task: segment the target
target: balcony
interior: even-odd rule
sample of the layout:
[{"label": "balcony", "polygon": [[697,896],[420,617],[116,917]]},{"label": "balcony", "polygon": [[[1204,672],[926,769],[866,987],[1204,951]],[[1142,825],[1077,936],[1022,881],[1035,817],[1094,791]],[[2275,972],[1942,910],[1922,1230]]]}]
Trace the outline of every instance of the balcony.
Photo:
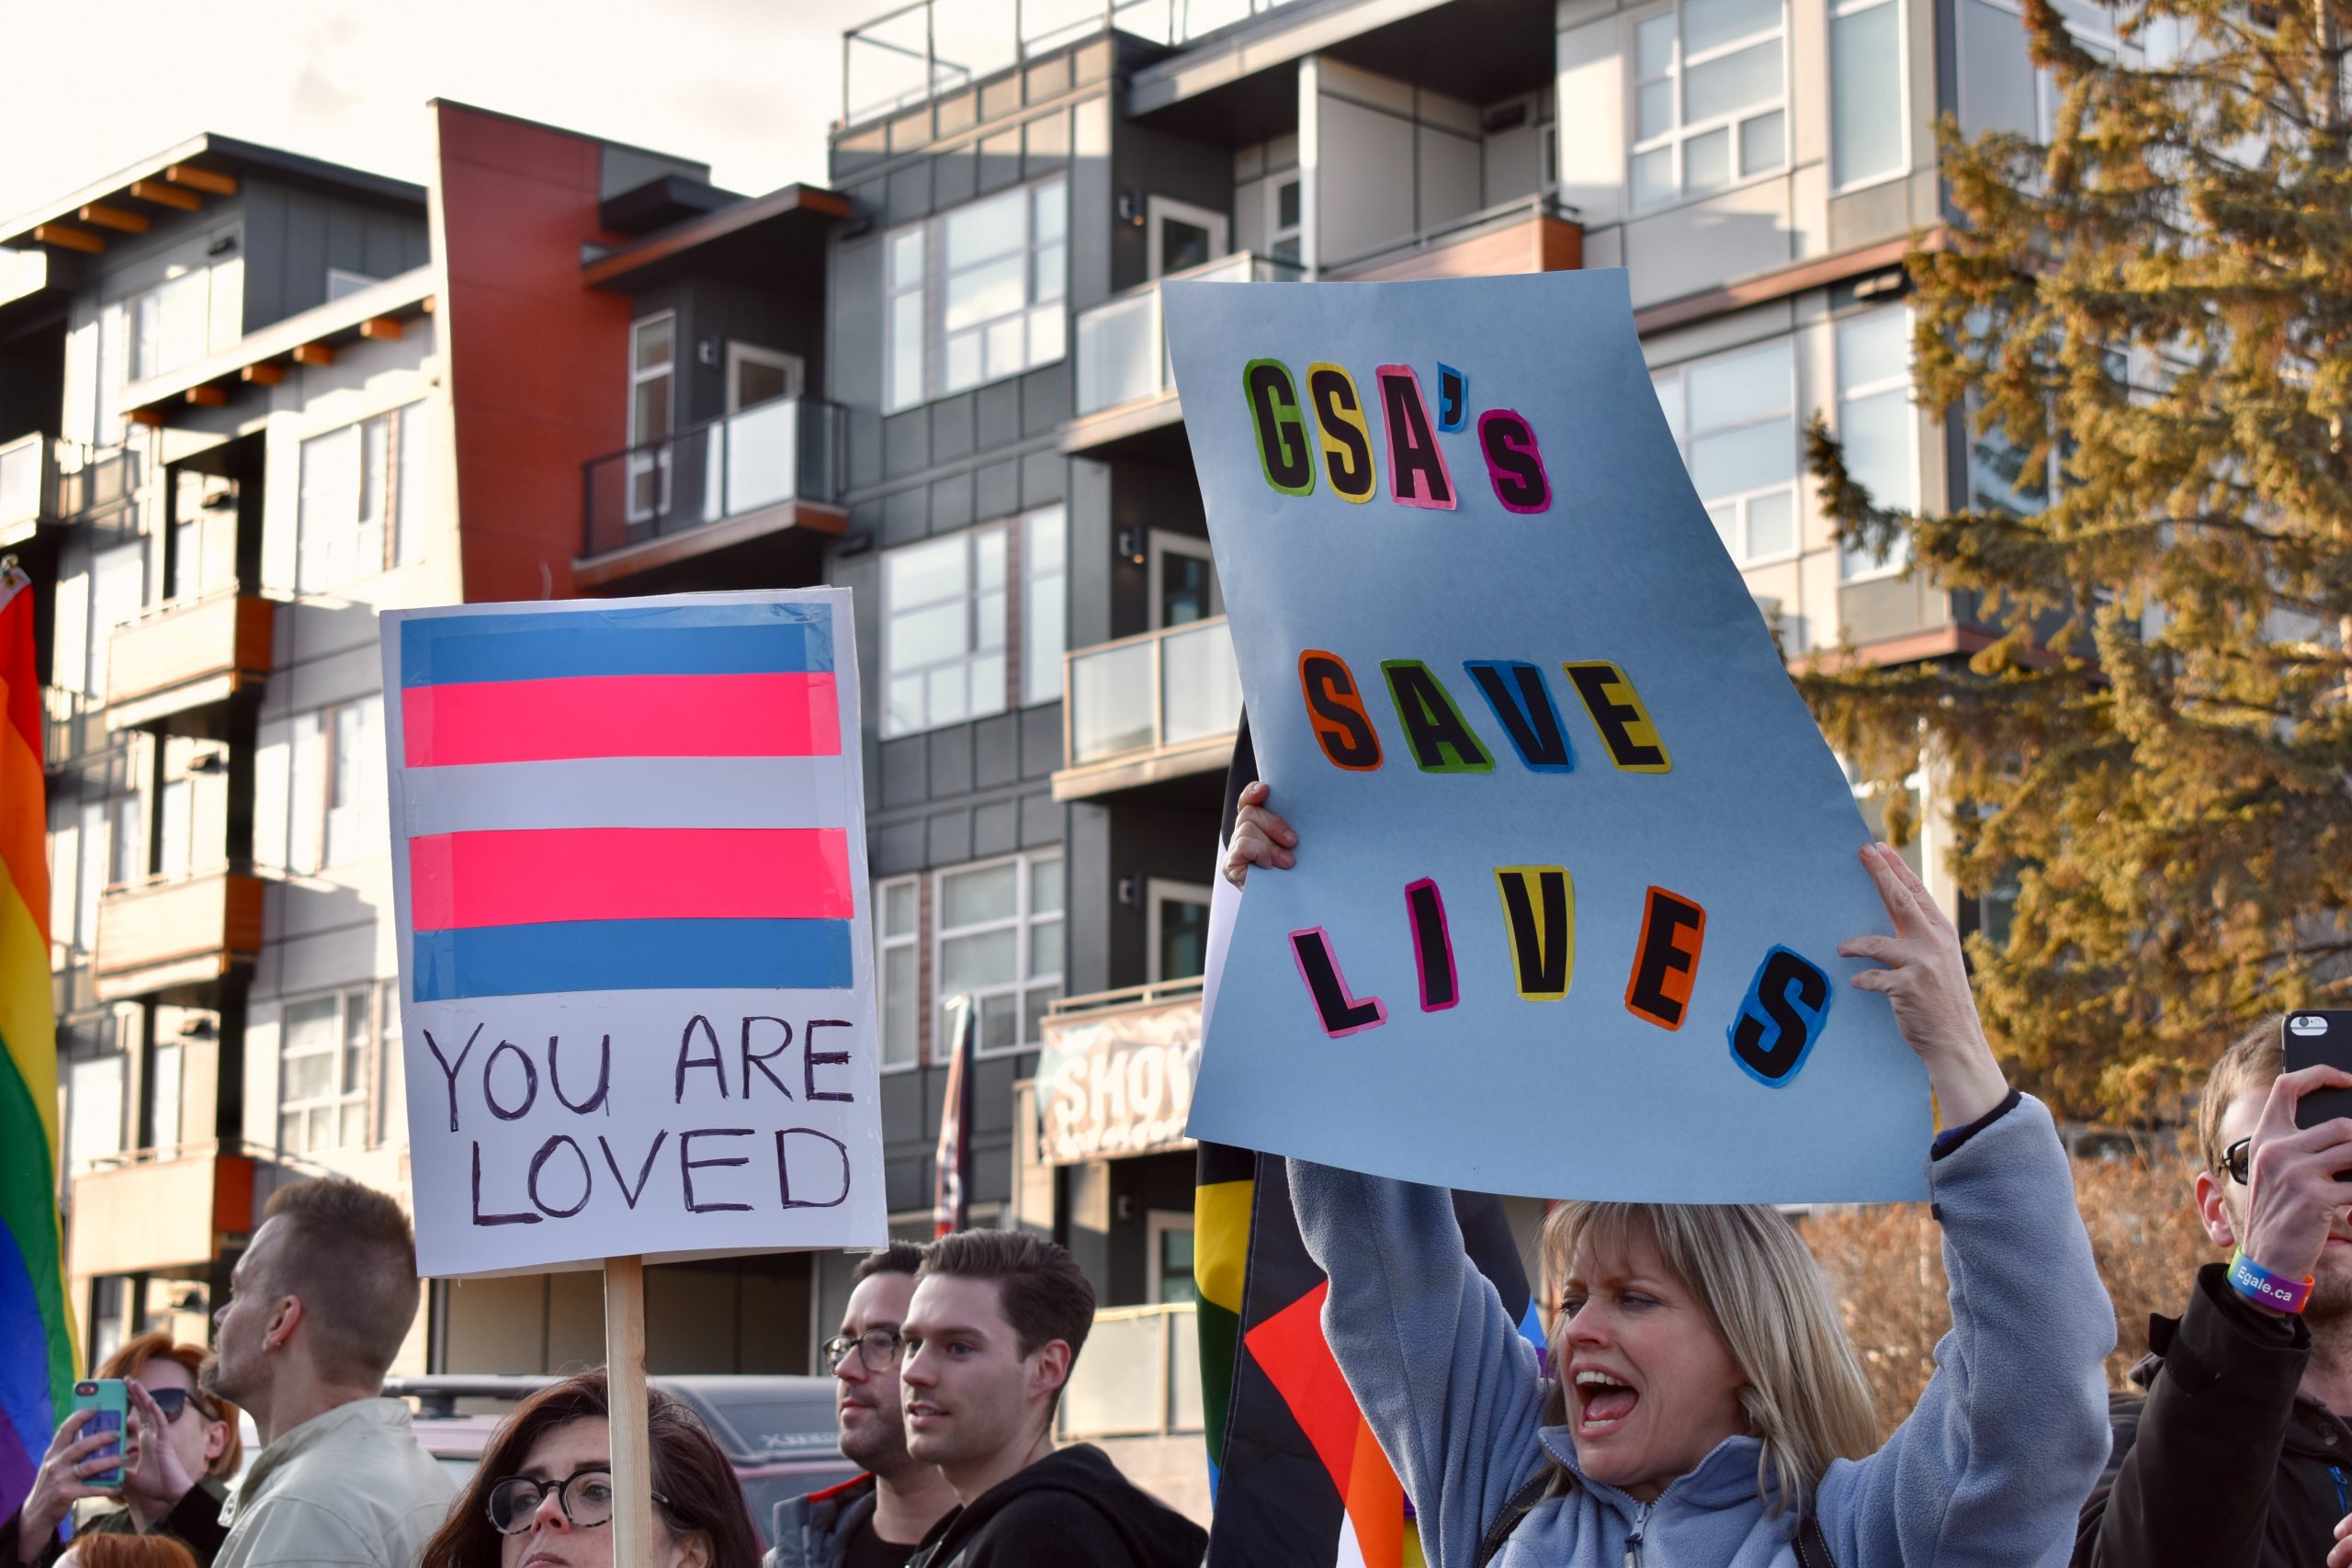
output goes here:
[{"label": "balcony", "polygon": [[1110,1437],[1170,1436],[1204,1430],[1196,1308],[1192,1303],[1099,1310],[1087,1339],[1088,1355],[1080,1358],[1070,1373],[1058,1413],[1057,1440],[1069,1441]]},{"label": "balcony", "polygon": [[[1295,282],[1305,275],[1296,262],[1238,252],[1125,291],[1078,315],[1076,322],[1076,417],[1064,429],[1059,446],[1066,452],[1102,456],[1118,447],[1137,446],[1159,432],[1172,434],[1182,419],[1166,345],[1160,284],[1179,281]],[[1183,457],[1179,437],[1173,456]]]},{"label": "balcony", "polygon": [[692,561],[707,571],[716,552],[729,551],[729,565],[762,570],[765,581],[776,567],[813,570],[824,539],[842,534],[847,518],[840,502],[844,475],[844,422],[840,406],[818,400],[782,398],[658,441],[593,460],[583,466],[583,536],[573,580],[582,589],[603,589],[628,578],[632,591],[661,586],[647,578]]},{"label": "balcony", "polygon": [[224,1245],[255,1228],[257,1160],[239,1145],[206,1143],[126,1153],[102,1158],[72,1178],[74,1223],[69,1264],[74,1275],[197,1272],[220,1258]]},{"label": "balcony", "polygon": [[1582,264],[1582,231],[1574,211],[1547,192],[1496,206],[1366,253],[1322,266],[1322,276],[1334,280],[1363,282],[1487,276],[1578,269]]},{"label": "balcony", "polygon": [[63,687],[51,686],[43,688],[44,738],[44,764],[49,773],[62,773],[117,748],[119,740],[107,726],[105,709],[82,692]]},{"label": "balcony", "polygon": [[58,518],[58,472],[52,443],[38,432],[0,446],[0,547],[18,544],[31,537],[40,525]]},{"label": "balcony", "polygon": [[94,964],[96,999],[106,1002],[184,991],[194,994],[238,966],[257,960],[263,939],[263,883],[254,875],[225,871],[109,888],[101,896]]},{"label": "balcony", "polygon": [[56,506],[59,518],[68,521],[93,520],[125,508],[134,500],[140,482],[140,454],[120,448],[101,458],[90,448],[61,442],[54,446],[58,466]]},{"label": "balcony", "polygon": [[161,728],[175,733],[209,734],[223,705],[266,680],[272,658],[272,602],[232,587],[203,597],[167,604],[114,629],[109,653],[107,722],[110,728]]},{"label": "balcony", "polygon": [[1222,615],[1065,654],[1065,763],[1052,777],[1056,801],[1089,798],[1227,768],[1241,711],[1241,689],[1227,621]]}]

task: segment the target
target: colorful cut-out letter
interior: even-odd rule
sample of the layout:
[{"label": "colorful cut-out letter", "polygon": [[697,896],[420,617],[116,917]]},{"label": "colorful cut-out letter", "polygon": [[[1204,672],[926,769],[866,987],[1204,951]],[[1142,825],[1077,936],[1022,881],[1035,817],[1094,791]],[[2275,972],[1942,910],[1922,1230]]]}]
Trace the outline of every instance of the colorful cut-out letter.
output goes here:
[{"label": "colorful cut-out letter", "polygon": [[1245,393],[1254,426],[1263,472],[1269,485],[1281,493],[1302,496],[1311,493],[1314,487],[1314,468],[1304,419],[1290,372],[1278,359],[1255,359],[1244,366]]},{"label": "colorful cut-out letter", "polygon": [[1426,509],[1453,510],[1456,507],[1455,494],[1444,455],[1438,442],[1414,370],[1405,364],[1376,367],[1375,378],[1379,387],[1387,441],[1390,492],[1396,504]]},{"label": "colorful cut-out letter", "polygon": [[1423,772],[1446,773],[1490,772],[1493,759],[1482,748],[1442,682],[1420,660],[1384,660],[1382,668],[1417,766]]},{"label": "colorful cut-out letter", "polygon": [[1317,361],[1307,367],[1308,398],[1320,434],[1325,471],[1333,491],[1350,502],[1360,503],[1372,500],[1378,483],[1367,421],[1355,384],[1344,367]]},{"label": "colorful cut-out letter", "polygon": [[1670,771],[1670,760],[1637,693],[1622,669],[1609,661],[1571,662],[1563,666],[1590,715],[1616,769],[1659,774]]},{"label": "colorful cut-out letter", "polygon": [[1510,935],[1516,987],[1523,1000],[1559,1000],[1566,996],[1572,979],[1574,957],[1574,894],[1572,879],[1564,866],[1530,866],[1498,867],[1496,875]]},{"label": "colorful cut-out letter", "polygon": [[1459,432],[1466,423],[1468,404],[1467,378],[1464,373],[1440,362],[1438,367],[1439,402],[1439,428],[1446,433]]},{"label": "colorful cut-out letter", "polygon": [[1539,667],[1530,663],[1502,660],[1473,660],[1464,665],[1525,766],[1532,772],[1573,773],[1575,756]]},{"label": "colorful cut-out letter", "polygon": [[1323,1031],[1333,1039],[1378,1026],[1386,1021],[1385,1008],[1377,997],[1357,999],[1351,994],[1340,971],[1328,932],[1319,927],[1295,931],[1289,936],[1299,972],[1307,987]]},{"label": "colorful cut-out letter", "polygon": [[1458,979],[1442,898],[1434,881],[1424,877],[1407,886],[1405,894],[1413,936],[1421,1011],[1443,1010],[1454,1007],[1459,1000]]},{"label": "colorful cut-out letter", "polygon": [[1732,1055],[1742,1070],[1766,1087],[1785,1087],[1801,1069],[1823,1032],[1834,995],[1827,977],[1819,967],[1790,949],[1776,945],[1770,950],[1755,978],[1728,1032]]},{"label": "colorful cut-out letter", "polygon": [[1626,1008],[1635,1015],[1670,1031],[1679,1029],[1686,1018],[1703,942],[1706,913],[1699,904],[1653,886],[1647,891],[1643,922],[1625,999]]},{"label": "colorful cut-out letter", "polygon": [[1507,511],[1521,514],[1546,512],[1553,498],[1546,473],[1532,426],[1513,410],[1492,410],[1479,415],[1478,439],[1495,496]]},{"label": "colorful cut-out letter", "polygon": [[1347,771],[1366,772],[1377,770],[1382,764],[1381,747],[1351,674],[1344,661],[1333,653],[1310,649],[1300,655],[1299,676],[1310,722],[1325,755],[1334,765]]}]

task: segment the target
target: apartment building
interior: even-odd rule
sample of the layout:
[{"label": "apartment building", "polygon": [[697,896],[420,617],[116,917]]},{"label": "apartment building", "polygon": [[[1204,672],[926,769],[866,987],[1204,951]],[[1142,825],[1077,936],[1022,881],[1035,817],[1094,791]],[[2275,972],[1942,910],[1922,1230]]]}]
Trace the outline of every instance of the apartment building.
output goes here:
[{"label": "apartment building", "polygon": [[[1314,285],[1624,265],[1658,395],[1723,539],[1792,657],[1848,643],[1878,661],[1961,658],[1990,638],[1970,600],[1835,547],[1800,459],[1804,420],[1822,411],[1878,496],[1900,503],[2033,505],[2013,455],[1910,404],[1904,251],[1941,220],[1932,122],[2043,128],[2052,107],[2006,0],[922,0],[847,33],[842,109],[823,181],[738,196],[693,162],[444,102],[428,110],[432,171],[423,187],[205,136],[11,222],[0,242],[0,539],[55,589],[42,614],[74,1278],[93,1354],[149,1324],[194,1337],[274,1183],[326,1168],[406,1190],[373,611],[407,604],[836,583],[857,593],[888,1191],[894,1230],[927,1235],[951,997],[978,1008],[975,1218],[1046,1228],[1078,1252],[1110,1309],[1067,1416],[1076,1431],[1170,1433],[1198,1425],[1190,1353],[1192,1156],[1182,1141],[1219,797],[1240,701],[1196,483],[1160,337],[1159,285],[1178,276]],[[847,1259],[819,1254],[676,1266],[648,1279],[656,1371],[805,1371],[848,1292]],[[601,1311],[588,1275],[434,1283],[405,1370],[547,1371],[598,1355]]]}]

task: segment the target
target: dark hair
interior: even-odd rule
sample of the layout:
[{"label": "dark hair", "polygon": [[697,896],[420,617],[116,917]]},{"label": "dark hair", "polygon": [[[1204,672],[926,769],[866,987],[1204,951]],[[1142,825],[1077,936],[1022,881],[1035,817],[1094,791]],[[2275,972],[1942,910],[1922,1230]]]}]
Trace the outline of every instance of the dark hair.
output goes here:
[{"label": "dark hair", "polygon": [[1095,1292],[1067,1249],[1048,1240],[1018,1231],[973,1230],[955,1233],[935,1241],[925,1250],[918,1279],[933,1275],[993,1280],[1000,1283],[1001,1310],[1015,1333],[1019,1353],[1024,1358],[1056,1338],[1069,1343],[1073,1366],[1091,1327],[1095,1307]]},{"label": "dark hair", "polygon": [[852,1273],[852,1287],[876,1275],[887,1273],[914,1275],[918,1273],[925,1257],[925,1248],[913,1243],[894,1240],[861,1259]]},{"label": "dark hair", "polygon": [[226,1425],[228,1436],[221,1452],[207,1468],[208,1475],[225,1480],[238,1474],[243,1452],[238,1406],[203,1386],[203,1375],[211,1355],[200,1345],[175,1342],[168,1331],[155,1330],[137,1336],[125,1343],[97,1367],[96,1375],[102,1379],[137,1379],[149,1363],[159,1359],[176,1360],[188,1371],[192,1385],[190,1399],[203,1419]]},{"label": "dark hair", "polygon": [[277,1221],[281,1235],[259,1288],[272,1294],[296,1296],[302,1301],[315,1359],[322,1372],[364,1383],[379,1381],[398,1354],[416,1316],[421,1292],[409,1220],[393,1197],[362,1183],[338,1177],[304,1180],[276,1191],[266,1205],[265,1221]]},{"label": "dark hair", "polygon": [[[648,1388],[653,1490],[667,1501],[657,1506],[678,1536],[702,1531],[711,1541],[710,1568],[758,1568],[760,1550],[736,1472],[695,1412],[659,1388]],[[424,1551],[418,1568],[498,1568],[503,1539],[490,1523],[487,1511],[489,1493],[498,1481],[515,1475],[541,1435],[581,1419],[610,1419],[606,1375],[596,1370],[543,1388],[524,1400],[491,1441],[466,1488]]]},{"label": "dark hair", "polygon": [[101,1533],[77,1533],[72,1544],[79,1568],[199,1568],[191,1550],[171,1536]]}]

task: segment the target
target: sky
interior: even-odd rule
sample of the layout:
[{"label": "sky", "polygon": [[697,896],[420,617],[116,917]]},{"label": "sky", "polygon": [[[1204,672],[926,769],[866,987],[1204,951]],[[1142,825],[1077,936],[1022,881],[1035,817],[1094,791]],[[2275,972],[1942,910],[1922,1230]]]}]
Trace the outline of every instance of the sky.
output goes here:
[{"label": "sky", "polygon": [[714,184],[748,195],[824,178],[826,129],[840,110],[842,34],[901,0],[0,0],[10,44],[0,55],[0,220],[35,209],[202,131],[220,133],[421,183],[427,176],[427,100],[449,98],[710,164]]}]

